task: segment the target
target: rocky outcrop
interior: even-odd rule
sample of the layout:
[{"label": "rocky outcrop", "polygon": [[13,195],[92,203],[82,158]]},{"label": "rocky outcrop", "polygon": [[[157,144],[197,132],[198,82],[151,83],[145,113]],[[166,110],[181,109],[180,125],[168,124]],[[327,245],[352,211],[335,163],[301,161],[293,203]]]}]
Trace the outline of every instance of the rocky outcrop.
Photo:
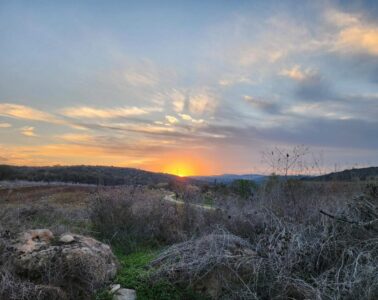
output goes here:
[{"label": "rocky outcrop", "polygon": [[136,291],[132,289],[120,288],[115,292],[113,296],[113,300],[135,300],[137,299],[136,295]]},{"label": "rocky outcrop", "polygon": [[[39,229],[26,231],[19,235],[17,239],[10,241],[8,248],[9,255],[8,264],[8,268],[11,268],[15,275],[22,280],[31,281],[35,286],[34,290],[41,295],[53,295],[53,299],[89,299],[95,290],[101,287],[115,277],[117,270],[117,261],[109,246],[89,237],[73,234],[64,234],[59,237],[55,237],[51,231],[46,229]],[[48,299],[50,296],[43,297]]]}]

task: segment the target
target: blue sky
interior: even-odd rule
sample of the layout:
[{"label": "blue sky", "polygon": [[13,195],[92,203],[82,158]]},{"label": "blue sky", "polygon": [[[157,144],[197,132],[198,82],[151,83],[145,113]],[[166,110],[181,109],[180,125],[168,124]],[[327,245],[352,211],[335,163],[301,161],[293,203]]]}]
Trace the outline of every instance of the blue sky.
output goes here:
[{"label": "blue sky", "polygon": [[289,148],[303,144],[322,157],[324,168],[378,165],[378,4],[373,1],[301,1],[257,1],[0,1],[0,163],[44,165],[53,164],[101,164],[136,167],[158,171],[168,171],[177,165],[199,174],[259,172],[267,171],[261,160],[261,152],[276,147]]}]

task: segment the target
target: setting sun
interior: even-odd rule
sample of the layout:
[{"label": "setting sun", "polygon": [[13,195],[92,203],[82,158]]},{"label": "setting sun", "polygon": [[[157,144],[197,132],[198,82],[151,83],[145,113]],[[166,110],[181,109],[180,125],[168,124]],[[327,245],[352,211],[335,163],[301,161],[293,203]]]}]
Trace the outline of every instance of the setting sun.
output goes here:
[{"label": "setting sun", "polygon": [[181,162],[173,162],[164,168],[164,173],[167,173],[179,176],[180,177],[184,177],[189,176],[196,175],[196,171],[192,164]]}]

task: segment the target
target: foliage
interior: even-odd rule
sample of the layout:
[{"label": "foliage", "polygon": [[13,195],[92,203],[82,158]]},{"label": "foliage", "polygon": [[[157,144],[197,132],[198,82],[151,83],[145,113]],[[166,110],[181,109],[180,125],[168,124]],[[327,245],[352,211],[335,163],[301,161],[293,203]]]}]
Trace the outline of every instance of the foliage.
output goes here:
[{"label": "foliage", "polygon": [[252,196],[257,189],[257,184],[254,182],[250,180],[246,180],[240,179],[232,182],[231,186],[231,190],[236,194],[240,196],[241,198],[246,199]]},{"label": "foliage", "polygon": [[121,265],[121,269],[117,277],[116,282],[120,284],[124,287],[135,289],[137,292],[137,298],[141,300],[147,300],[154,299],[158,300],[181,299],[201,299],[200,295],[196,294],[189,289],[183,289],[176,286],[165,280],[160,280],[156,282],[151,282],[150,275],[151,272],[148,266],[152,260],[156,257],[159,251],[148,248],[138,250],[132,254],[126,255],[119,249],[116,253]]}]

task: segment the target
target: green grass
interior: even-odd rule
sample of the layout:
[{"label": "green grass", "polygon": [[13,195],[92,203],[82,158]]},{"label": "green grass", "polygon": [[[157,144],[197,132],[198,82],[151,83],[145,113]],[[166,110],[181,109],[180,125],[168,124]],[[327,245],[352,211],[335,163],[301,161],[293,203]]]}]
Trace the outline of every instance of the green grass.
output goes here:
[{"label": "green grass", "polygon": [[207,195],[205,195],[204,198],[204,204],[202,205],[209,207],[213,207],[214,205],[214,200],[211,196]]},{"label": "green grass", "polygon": [[[127,255],[118,249],[114,252],[118,258],[121,265],[121,268],[114,282],[119,284],[125,288],[135,289],[137,293],[137,300],[158,300],[205,299],[190,289],[184,289],[176,286],[167,281],[163,280],[158,282],[152,283],[150,279],[150,271],[147,266],[158,254],[159,250],[155,249],[145,248]],[[108,296],[106,292],[102,291],[96,297],[97,300],[108,300]]]}]

